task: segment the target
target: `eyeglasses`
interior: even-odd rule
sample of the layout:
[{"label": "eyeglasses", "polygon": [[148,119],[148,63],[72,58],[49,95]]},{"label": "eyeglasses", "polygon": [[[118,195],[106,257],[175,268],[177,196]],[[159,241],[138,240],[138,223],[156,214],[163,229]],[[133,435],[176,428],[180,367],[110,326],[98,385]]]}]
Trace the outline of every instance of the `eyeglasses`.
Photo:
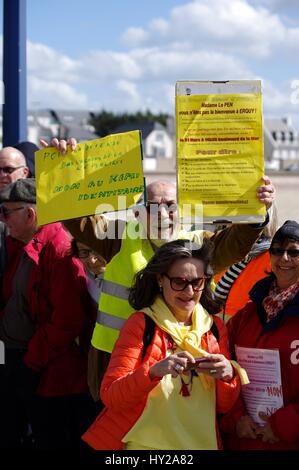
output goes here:
[{"label": "eyeglasses", "polygon": [[16,211],[26,208],[23,206],[17,208],[9,209],[3,206],[0,206],[0,218],[7,219],[10,214]]},{"label": "eyeglasses", "polygon": [[289,257],[294,258],[295,258],[299,256],[299,249],[289,249],[277,248],[273,247],[269,249],[270,254],[274,255],[275,256],[283,256],[285,252],[286,252]]},{"label": "eyeglasses", "polygon": [[209,277],[201,277],[190,280],[180,277],[170,277],[167,273],[162,274],[165,276],[169,279],[171,288],[176,291],[181,291],[185,290],[190,284],[192,286],[193,290],[197,292],[204,289],[206,279],[209,279]]},{"label": "eyeglasses", "polygon": [[177,203],[176,203],[172,201],[162,203],[158,203],[153,201],[147,201],[146,206],[145,205],[147,212],[155,213],[155,214],[161,211],[162,206],[163,207],[165,208],[167,212],[176,212],[178,207]]},{"label": "eyeglasses", "polygon": [[4,166],[6,167],[0,167],[0,175],[1,173],[5,175],[11,174],[17,170],[21,168],[24,168],[24,165],[16,167]]},{"label": "eyeglasses", "polygon": [[93,256],[97,258],[101,258],[100,255],[92,250],[86,249],[82,249],[78,250],[78,256],[76,256],[80,259],[86,259],[90,257],[91,256]]}]

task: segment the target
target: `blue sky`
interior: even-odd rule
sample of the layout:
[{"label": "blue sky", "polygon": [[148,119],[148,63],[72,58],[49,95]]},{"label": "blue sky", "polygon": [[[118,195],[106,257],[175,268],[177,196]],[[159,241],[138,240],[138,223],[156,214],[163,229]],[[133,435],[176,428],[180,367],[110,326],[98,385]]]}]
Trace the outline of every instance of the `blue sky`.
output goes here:
[{"label": "blue sky", "polygon": [[290,114],[299,129],[299,83],[299,0],[123,0],[27,0],[28,64],[28,107],[44,107],[123,111],[131,111],[149,108],[155,112],[162,111],[174,113],[174,87],[176,80],[183,79],[215,80],[228,79],[262,79],[264,110],[266,116],[280,116]]}]

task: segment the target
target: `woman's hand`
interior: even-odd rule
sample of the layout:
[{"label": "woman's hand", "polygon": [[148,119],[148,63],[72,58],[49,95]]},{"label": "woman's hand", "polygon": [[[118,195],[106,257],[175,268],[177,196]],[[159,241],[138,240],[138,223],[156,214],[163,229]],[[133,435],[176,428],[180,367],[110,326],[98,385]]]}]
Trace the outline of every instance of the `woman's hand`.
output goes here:
[{"label": "woman's hand", "polygon": [[239,438],[255,439],[258,437],[257,432],[259,430],[259,426],[255,424],[249,415],[243,415],[239,420],[236,425],[236,433]]},{"label": "woman's hand", "polygon": [[[54,147],[58,150],[63,154],[65,154],[67,150],[67,146],[68,144],[70,148],[72,151],[76,148],[77,142],[75,138],[69,138],[67,141],[62,139],[63,140],[59,140],[56,138],[52,138],[50,146]],[[42,139],[40,139],[40,144],[45,148],[49,146],[48,142]]]},{"label": "woman's hand", "polygon": [[187,363],[196,363],[193,357],[188,351],[183,351],[177,354],[172,354],[162,360],[157,362],[152,366],[150,367],[149,372],[150,378],[153,379],[157,377],[163,377],[168,374],[171,374],[173,378],[177,377],[178,375],[183,373],[187,366]]},{"label": "woman's hand", "polygon": [[271,427],[271,425],[269,421],[269,415],[268,417],[265,413],[259,412],[259,416],[266,424],[263,426],[258,428],[257,432],[258,436],[260,436],[263,442],[273,444],[279,441],[279,439],[274,433]]},{"label": "woman's hand", "polygon": [[196,371],[200,373],[204,373],[216,379],[219,379],[228,382],[233,378],[234,374],[234,370],[230,362],[224,355],[220,354],[210,354],[206,357],[207,361],[199,363],[196,369]]}]

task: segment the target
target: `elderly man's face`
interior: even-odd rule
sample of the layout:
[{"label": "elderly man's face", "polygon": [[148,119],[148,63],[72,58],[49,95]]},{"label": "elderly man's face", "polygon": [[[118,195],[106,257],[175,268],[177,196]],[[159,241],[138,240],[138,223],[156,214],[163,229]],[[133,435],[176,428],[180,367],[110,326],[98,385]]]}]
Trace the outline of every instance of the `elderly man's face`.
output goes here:
[{"label": "elderly man's face", "polygon": [[14,238],[21,241],[27,240],[28,232],[30,231],[31,227],[29,229],[27,213],[28,208],[25,203],[19,202],[6,202],[1,204],[0,216],[0,220],[5,223],[9,230],[9,234]]},{"label": "elderly man's face", "polygon": [[5,187],[19,179],[28,177],[28,169],[25,164],[24,158],[23,158],[19,151],[11,147],[5,147],[0,153],[0,191],[4,189]]},{"label": "elderly man's face", "polygon": [[147,236],[152,240],[157,242],[157,244],[161,244],[171,240],[175,234],[177,227],[177,214],[176,191],[173,185],[165,183],[156,183],[149,186],[147,195],[146,214]]}]

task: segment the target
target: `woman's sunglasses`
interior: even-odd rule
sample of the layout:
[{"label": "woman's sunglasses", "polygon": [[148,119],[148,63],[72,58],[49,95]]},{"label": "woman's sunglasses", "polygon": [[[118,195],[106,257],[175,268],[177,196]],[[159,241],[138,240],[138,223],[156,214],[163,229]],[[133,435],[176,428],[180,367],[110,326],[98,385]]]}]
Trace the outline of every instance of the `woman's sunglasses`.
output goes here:
[{"label": "woman's sunglasses", "polygon": [[272,248],[269,249],[270,254],[276,256],[283,256],[285,252],[288,256],[292,258],[295,258],[299,256],[299,249],[288,249],[272,247]]}]

